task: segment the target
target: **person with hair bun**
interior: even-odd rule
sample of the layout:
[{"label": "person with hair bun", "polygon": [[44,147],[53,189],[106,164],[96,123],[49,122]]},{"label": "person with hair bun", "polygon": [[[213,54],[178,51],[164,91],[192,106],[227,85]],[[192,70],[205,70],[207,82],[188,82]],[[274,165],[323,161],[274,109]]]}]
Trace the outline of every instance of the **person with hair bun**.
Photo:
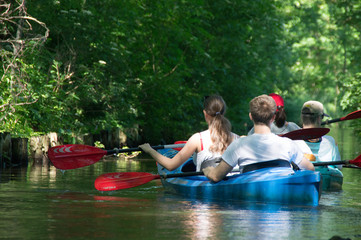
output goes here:
[{"label": "person with hair bun", "polygon": [[239,137],[239,136],[231,132],[231,124],[228,119],[224,116],[226,111],[226,104],[222,97],[218,95],[213,95],[204,97],[204,109],[203,111],[204,117],[208,125],[208,129],[204,131],[193,134],[188,140],[184,147],[172,158],[169,158],[159,153],[155,150],[147,143],[143,144],[139,146],[143,151],[151,155],[157,162],[170,171],[171,171],[179,167],[195,153],[194,160],[197,170],[200,171],[202,163],[208,160],[212,160],[220,157],[226,149],[233,141]]},{"label": "person with hair bun", "polygon": [[[296,123],[292,122],[288,122],[284,107],[284,102],[283,98],[279,95],[274,93],[269,94],[269,96],[271,96],[276,103],[277,108],[275,121],[271,124],[271,132],[279,135],[287,133],[296,130],[300,129],[300,128]],[[252,135],[254,132],[254,128],[253,128],[249,131],[248,135]]]}]

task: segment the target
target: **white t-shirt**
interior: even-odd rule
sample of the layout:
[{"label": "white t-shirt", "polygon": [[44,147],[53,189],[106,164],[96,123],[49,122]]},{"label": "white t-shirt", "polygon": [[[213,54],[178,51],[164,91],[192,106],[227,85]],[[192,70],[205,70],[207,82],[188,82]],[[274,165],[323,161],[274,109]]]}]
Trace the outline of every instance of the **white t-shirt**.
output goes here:
[{"label": "white t-shirt", "polygon": [[231,143],[227,150],[223,153],[222,158],[226,163],[233,167],[237,166],[238,164],[241,170],[245,165],[261,162],[279,159],[286,160],[290,162],[292,161],[297,164],[301,162],[303,158],[303,152],[299,148],[292,140],[284,137],[280,137],[272,133],[269,134],[255,134],[246,137],[240,138]]},{"label": "white t-shirt", "polygon": [[302,152],[308,154],[313,154],[313,153],[310,148],[304,140],[293,140],[294,143],[296,143]]}]

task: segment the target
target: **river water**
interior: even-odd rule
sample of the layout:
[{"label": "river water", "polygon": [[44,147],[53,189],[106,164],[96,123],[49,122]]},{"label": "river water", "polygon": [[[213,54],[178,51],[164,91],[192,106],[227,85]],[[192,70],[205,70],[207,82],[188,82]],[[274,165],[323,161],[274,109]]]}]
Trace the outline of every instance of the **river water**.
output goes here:
[{"label": "river water", "polygon": [[[109,192],[99,192],[93,187],[96,177],[107,172],[124,172],[135,171],[156,173],[156,167],[153,160],[138,156],[137,158],[129,159],[110,157],[90,166],[65,172],[30,161],[28,168],[18,169],[7,169],[0,172],[0,239],[7,239],[254,239],[329,239],[335,235],[351,239],[361,239],[361,169],[343,169],[344,177],[343,191],[323,192],[318,207],[238,202],[219,202],[209,203],[199,200],[191,200],[166,193],[158,179],[144,185],[131,189]],[[353,159],[359,154],[360,149],[354,140],[348,140],[336,135],[341,141],[340,146],[343,159]]]}]

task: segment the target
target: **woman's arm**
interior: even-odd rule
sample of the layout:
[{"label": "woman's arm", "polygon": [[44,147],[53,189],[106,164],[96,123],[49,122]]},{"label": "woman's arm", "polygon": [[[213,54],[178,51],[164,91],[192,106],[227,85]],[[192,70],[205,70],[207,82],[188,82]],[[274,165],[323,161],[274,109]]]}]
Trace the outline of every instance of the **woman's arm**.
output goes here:
[{"label": "woman's arm", "polygon": [[151,155],[157,162],[163,166],[168,170],[171,171],[177,168],[182,164],[188,159],[191,157],[194,152],[198,152],[200,148],[200,139],[199,134],[195,134],[190,138],[189,138],[187,142],[183,148],[172,158],[167,158],[169,157],[164,156],[155,150],[147,143],[143,144],[139,146],[143,151]]}]

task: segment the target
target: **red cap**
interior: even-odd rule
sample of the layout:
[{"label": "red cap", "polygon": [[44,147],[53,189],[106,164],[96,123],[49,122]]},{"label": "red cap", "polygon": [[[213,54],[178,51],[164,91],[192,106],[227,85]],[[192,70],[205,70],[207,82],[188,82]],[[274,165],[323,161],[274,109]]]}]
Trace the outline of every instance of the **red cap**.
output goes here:
[{"label": "red cap", "polygon": [[277,107],[281,106],[284,107],[284,102],[283,98],[279,95],[274,93],[272,93],[268,95],[271,96],[274,100],[276,103]]}]

